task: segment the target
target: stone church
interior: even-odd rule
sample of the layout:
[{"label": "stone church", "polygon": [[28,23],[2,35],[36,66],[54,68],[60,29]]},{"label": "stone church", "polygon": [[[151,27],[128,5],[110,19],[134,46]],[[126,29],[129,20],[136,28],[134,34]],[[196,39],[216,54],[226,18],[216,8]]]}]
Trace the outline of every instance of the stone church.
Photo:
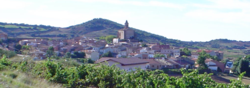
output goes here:
[{"label": "stone church", "polygon": [[133,39],[135,38],[135,34],[134,30],[130,29],[129,26],[128,22],[126,19],[125,26],[125,27],[119,30],[118,29],[118,33],[117,37],[122,40]]}]

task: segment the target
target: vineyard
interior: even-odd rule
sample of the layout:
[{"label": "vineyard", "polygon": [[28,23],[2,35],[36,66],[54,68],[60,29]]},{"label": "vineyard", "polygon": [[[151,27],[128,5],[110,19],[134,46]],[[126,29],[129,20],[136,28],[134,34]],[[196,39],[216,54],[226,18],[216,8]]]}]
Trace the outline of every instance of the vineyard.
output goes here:
[{"label": "vineyard", "polygon": [[[211,77],[212,74],[198,74],[197,69],[192,72],[188,72],[183,69],[181,71],[183,75],[182,77],[171,77],[166,74],[160,70],[150,71],[146,71],[139,69],[135,71],[128,72],[119,69],[114,66],[109,67],[105,65],[99,64],[75,64],[65,65],[55,60],[53,61],[49,59],[45,61],[31,61],[27,60],[13,61],[7,59],[4,55],[0,62],[0,71],[4,71],[8,70],[15,71],[21,71],[29,75],[36,76],[34,77],[45,79],[52,83],[62,84],[64,86],[62,87],[73,88],[95,87],[104,88],[244,88],[250,86],[243,83],[242,82],[243,73],[240,75],[238,80],[231,80],[231,83],[228,84],[218,83],[212,80]],[[14,76],[13,78],[19,77],[19,74],[12,74],[9,76]]]}]

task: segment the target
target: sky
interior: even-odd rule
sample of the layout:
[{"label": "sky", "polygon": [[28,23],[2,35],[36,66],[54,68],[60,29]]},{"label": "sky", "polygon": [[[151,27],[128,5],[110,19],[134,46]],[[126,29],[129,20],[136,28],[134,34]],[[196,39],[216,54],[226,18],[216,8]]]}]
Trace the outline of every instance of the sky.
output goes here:
[{"label": "sky", "polygon": [[245,41],[250,41],[250,0],[0,0],[0,22],[14,23],[37,24],[47,25],[59,27],[66,27],[82,23],[90,20],[96,18],[102,18],[111,20],[121,24],[124,24],[127,19],[129,23],[129,26],[135,28],[156,34],[161,35],[168,38],[181,40],[184,41],[209,41],[215,39],[225,39]]}]

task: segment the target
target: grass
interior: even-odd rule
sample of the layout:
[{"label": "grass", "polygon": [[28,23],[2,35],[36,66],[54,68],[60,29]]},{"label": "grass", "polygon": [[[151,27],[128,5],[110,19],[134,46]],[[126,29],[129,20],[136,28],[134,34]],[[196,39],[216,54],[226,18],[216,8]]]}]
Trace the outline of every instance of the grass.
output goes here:
[{"label": "grass", "polygon": [[[32,74],[32,72],[24,72],[19,69],[7,69],[0,71],[0,88],[62,88],[64,87],[60,84],[50,82],[47,80],[43,78],[38,77]],[[7,58],[11,61],[14,62],[19,62],[25,60],[27,60],[29,62],[34,62],[30,56],[22,56],[18,55],[16,56],[11,58]],[[39,63],[42,61],[35,61],[35,63]]]},{"label": "grass", "polygon": [[1,27],[10,28],[19,28],[19,26],[13,25],[0,25]]},{"label": "grass", "polygon": [[39,28],[40,31],[47,31],[47,30],[43,28]]},{"label": "grass", "polygon": [[[32,77],[32,76],[25,73],[23,73],[17,70],[13,71],[9,70],[4,70],[6,71],[1,71],[0,78],[0,84],[3,84],[1,85],[0,86],[2,88],[2,87],[9,88],[62,88],[62,85],[56,84],[51,83],[43,79],[38,78],[34,77]],[[14,74],[17,76],[15,77],[11,76]]]},{"label": "grass", "polygon": [[[29,26],[24,26],[10,25],[0,25],[0,27],[11,28],[24,28],[22,29],[34,28]],[[42,28],[38,28],[39,31],[47,31],[47,29]]]}]

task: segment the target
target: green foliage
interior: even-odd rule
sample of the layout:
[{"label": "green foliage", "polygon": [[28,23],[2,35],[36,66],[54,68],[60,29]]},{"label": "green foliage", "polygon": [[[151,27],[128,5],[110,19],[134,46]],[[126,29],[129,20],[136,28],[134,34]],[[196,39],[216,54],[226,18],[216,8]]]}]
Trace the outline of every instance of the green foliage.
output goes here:
[{"label": "green foliage", "polygon": [[58,64],[55,63],[51,61],[50,60],[49,58],[45,64],[46,70],[46,79],[50,79],[52,77],[56,74],[56,71],[58,67]]},{"label": "green foliage", "polygon": [[11,64],[12,63],[8,60],[7,60],[5,55],[4,54],[1,60],[0,58],[0,70],[7,69],[5,68]]},{"label": "green foliage", "polygon": [[22,48],[23,47],[19,44],[15,44],[17,45],[14,45],[15,51],[18,53],[20,53],[20,51]]},{"label": "green foliage", "polygon": [[109,35],[107,36],[103,36],[99,37],[99,40],[104,40],[108,43],[112,43],[113,39],[113,38],[117,37],[113,35]]},{"label": "green foliage", "polygon": [[85,62],[93,64],[95,62],[89,58],[84,60],[88,60]]},{"label": "green foliage", "polygon": [[239,58],[235,60],[233,65],[234,67],[232,69],[234,73],[239,75],[241,73],[246,72],[245,76],[246,76],[250,77],[250,69],[249,65],[250,55],[248,55],[244,58]]},{"label": "green foliage", "polygon": [[14,79],[19,75],[12,73],[8,75],[10,76],[10,77]]},{"label": "green foliage", "polygon": [[211,47],[214,48],[220,48],[221,47],[220,44],[214,43],[216,44],[212,44]]},{"label": "green foliage", "polygon": [[[247,86],[242,82],[242,78],[245,72],[239,75],[239,80],[231,80],[230,84],[217,83],[211,79],[211,74],[198,74],[198,70],[194,70],[191,72],[187,70],[181,69],[182,77],[171,77],[159,70],[152,71],[148,71],[140,69],[136,69],[135,71],[131,71],[127,72],[118,68],[114,65],[113,66],[109,66],[102,64],[83,64],[79,66],[71,66],[73,67],[66,66],[64,67],[59,63],[49,60],[45,61],[34,63],[27,61],[22,61],[21,63],[17,62],[8,62],[7,60],[8,66],[13,67],[18,66],[18,68],[27,68],[26,72],[30,69],[30,71],[39,77],[48,79],[49,81],[62,84],[66,87],[71,88],[83,88],[87,87],[112,88],[243,88]],[[15,78],[19,75],[16,74],[9,74],[10,77]],[[6,63],[5,59],[0,59],[2,64],[2,60]],[[16,66],[10,66],[14,64]]]},{"label": "green foliage", "polygon": [[0,64],[6,66],[8,66],[12,63],[8,60],[7,60],[5,55],[4,54],[1,60],[0,59]]},{"label": "green foliage", "polygon": [[199,56],[197,62],[199,64],[199,68],[202,69],[207,69],[207,65],[205,63],[206,58],[209,58],[211,56],[208,54],[204,51],[203,51],[199,53]]},{"label": "green foliage", "polygon": [[[85,53],[84,52],[77,52],[76,50],[71,56],[71,58],[84,58],[85,57]],[[68,54],[66,53],[66,54]],[[68,56],[66,55],[68,57]]]},{"label": "green foliage", "polygon": [[0,56],[3,56],[4,55],[8,57],[9,58],[13,57],[17,54],[16,53],[12,51],[8,51],[1,49],[0,50]]},{"label": "green foliage", "polygon": [[144,47],[147,47],[147,44],[144,43],[140,46]]},{"label": "green foliage", "polygon": [[71,58],[71,54],[72,53],[68,52],[63,56],[66,58]]},{"label": "green foliage", "polygon": [[103,54],[102,57],[113,57],[112,53],[110,51],[108,52]]},{"label": "green foliage", "polygon": [[165,55],[163,54],[156,54],[155,53],[154,58],[165,58]]},{"label": "green foliage", "polygon": [[22,49],[29,50],[30,48],[30,46],[24,45],[23,44]]},{"label": "green foliage", "polygon": [[50,46],[46,52],[46,56],[50,58],[51,56],[55,55],[54,50],[54,49],[51,45],[51,48]]},{"label": "green foliage", "polygon": [[191,52],[192,51],[188,50],[188,48],[183,48],[185,49],[180,49],[181,53],[180,51],[181,56],[185,55],[186,56],[191,56]]}]

